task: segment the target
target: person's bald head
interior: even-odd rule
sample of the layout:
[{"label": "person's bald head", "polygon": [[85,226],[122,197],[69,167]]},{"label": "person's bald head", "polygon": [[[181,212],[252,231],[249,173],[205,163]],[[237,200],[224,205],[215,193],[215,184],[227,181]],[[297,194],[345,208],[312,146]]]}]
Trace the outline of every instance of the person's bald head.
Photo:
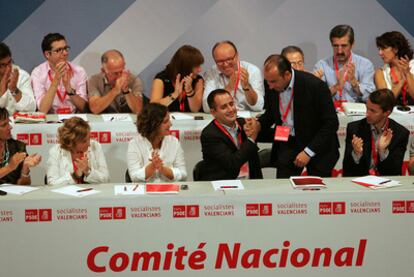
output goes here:
[{"label": "person's bald head", "polygon": [[121,52],[117,50],[113,49],[105,52],[101,57],[102,71],[105,75],[107,79],[109,84],[113,84],[121,75],[125,68],[125,61],[123,56]]}]

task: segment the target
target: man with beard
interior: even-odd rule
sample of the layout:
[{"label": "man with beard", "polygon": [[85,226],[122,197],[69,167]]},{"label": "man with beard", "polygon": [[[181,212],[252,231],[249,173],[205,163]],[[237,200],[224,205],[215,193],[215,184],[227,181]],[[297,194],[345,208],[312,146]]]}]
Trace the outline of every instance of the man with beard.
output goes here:
[{"label": "man with beard", "polygon": [[368,95],[376,88],[373,82],[374,70],[372,62],[367,59],[352,52],[354,44],[354,32],[352,27],[347,25],[338,25],[333,28],[330,33],[330,39],[333,50],[333,56],[321,60],[316,63],[314,70],[314,74],[319,77],[328,84],[335,106],[340,107],[342,102],[366,102]]},{"label": "man with beard", "polygon": [[408,141],[409,132],[406,128],[389,118],[395,104],[395,98],[392,92],[388,89],[381,89],[371,93],[366,104],[366,118],[349,123],[347,127],[346,142],[346,146],[343,164],[343,176],[384,175],[401,175],[402,171],[402,164]]}]

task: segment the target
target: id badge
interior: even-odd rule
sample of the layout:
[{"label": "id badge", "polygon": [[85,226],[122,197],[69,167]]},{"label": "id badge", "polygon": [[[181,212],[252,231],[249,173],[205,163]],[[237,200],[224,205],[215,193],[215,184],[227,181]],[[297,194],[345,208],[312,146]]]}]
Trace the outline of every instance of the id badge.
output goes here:
[{"label": "id badge", "polygon": [[335,100],[334,103],[334,105],[336,112],[344,112],[343,105],[344,102],[348,102],[345,100]]},{"label": "id badge", "polygon": [[72,111],[71,107],[65,106],[66,107],[61,107],[56,110],[56,113],[59,114],[71,114],[72,112]]},{"label": "id badge", "polygon": [[274,140],[277,141],[282,141],[284,142],[288,141],[290,133],[290,127],[288,126],[276,126],[274,137]]},{"label": "id badge", "polygon": [[378,172],[376,172],[378,171],[373,168],[372,168],[370,169],[369,170],[369,175],[375,176],[379,176]]},{"label": "id badge", "polygon": [[238,174],[238,179],[248,179],[249,177],[249,171],[248,162],[244,163],[240,169],[239,176]]}]

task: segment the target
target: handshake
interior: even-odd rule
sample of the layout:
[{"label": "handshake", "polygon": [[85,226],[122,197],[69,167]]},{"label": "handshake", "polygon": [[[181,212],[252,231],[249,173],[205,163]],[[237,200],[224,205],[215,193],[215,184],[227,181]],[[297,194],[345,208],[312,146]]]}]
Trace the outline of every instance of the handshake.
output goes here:
[{"label": "handshake", "polygon": [[246,118],[246,122],[243,127],[247,137],[252,139],[255,141],[256,141],[258,134],[260,130],[260,124],[257,120],[256,118]]}]

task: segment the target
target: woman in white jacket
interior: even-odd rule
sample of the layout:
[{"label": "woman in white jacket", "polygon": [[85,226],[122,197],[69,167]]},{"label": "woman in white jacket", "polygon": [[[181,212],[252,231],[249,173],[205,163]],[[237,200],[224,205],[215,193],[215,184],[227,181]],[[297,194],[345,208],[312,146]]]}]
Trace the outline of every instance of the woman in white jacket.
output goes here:
[{"label": "woman in white jacket", "polygon": [[184,158],[184,154],[179,141],[176,137],[169,135],[171,124],[170,119],[170,115],[166,107],[160,104],[154,103],[147,104],[137,118],[137,125],[138,133],[137,137],[131,140],[128,147],[127,156],[128,171],[132,181],[135,182],[145,181],[152,182],[161,182],[182,181],[186,179],[187,175]]},{"label": "woman in white jacket", "polygon": [[47,164],[47,183],[53,185],[66,185],[88,183],[108,183],[110,179],[106,161],[100,144],[94,140],[90,140],[90,127],[88,123],[79,117],[73,117],[64,121],[64,125],[59,128],[58,133],[59,143],[49,150],[49,158]]}]

